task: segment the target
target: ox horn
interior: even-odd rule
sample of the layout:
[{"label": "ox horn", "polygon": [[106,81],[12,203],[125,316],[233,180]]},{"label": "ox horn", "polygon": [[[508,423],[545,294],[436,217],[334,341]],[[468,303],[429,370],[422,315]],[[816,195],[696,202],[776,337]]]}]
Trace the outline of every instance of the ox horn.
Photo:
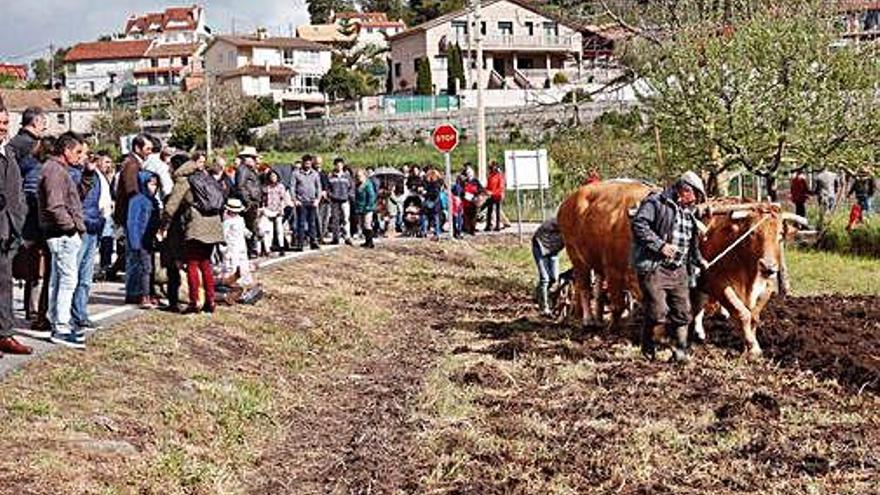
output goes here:
[{"label": "ox horn", "polygon": [[805,217],[794,214],[785,211],[782,215],[782,220],[790,222],[795,223],[803,227],[809,227],[809,222]]}]

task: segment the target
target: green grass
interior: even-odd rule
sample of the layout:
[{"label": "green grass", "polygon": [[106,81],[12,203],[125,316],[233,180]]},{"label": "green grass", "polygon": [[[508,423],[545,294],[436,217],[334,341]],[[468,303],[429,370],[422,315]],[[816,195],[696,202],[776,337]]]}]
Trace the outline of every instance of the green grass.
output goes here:
[{"label": "green grass", "polygon": [[792,289],[796,295],[809,295],[835,293],[850,294],[863,294],[876,295],[880,294],[880,260],[846,255],[835,253],[812,251],[793,250],[787,252],[787,263],[791,275]]}]

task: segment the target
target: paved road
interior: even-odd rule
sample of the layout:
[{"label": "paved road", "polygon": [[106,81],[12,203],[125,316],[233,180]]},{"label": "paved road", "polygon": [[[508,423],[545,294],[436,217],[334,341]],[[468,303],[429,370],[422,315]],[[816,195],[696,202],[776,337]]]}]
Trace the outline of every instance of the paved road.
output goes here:
[{"label": "paved road", "polygon": [[[137,306],[124,304],[125,295],[123,283],[106,282],[94,283],[89,304],[90,317],[104,329],[117,323],[131,318],[143,312]],[[4,354],[0,360],[0,378],[18,369],[26,363],[60,347],[53,344],[25,336],[18,336],[19,341],[33,348],[35,352],[31,355],[19,356]],[[258,263],[262,270],[284,262],[330,252],[339,248],[335,246],[325,246],[319,251],[307,251],[299,253],[293,253],[280,257],[262,260]],[[20,285],[15,287],[14,296],[14,304],[18,328],[27,328],[28,322],[24,320],[23,303],[23,292]],[[523,224],[523,236],[528,236],[537,228],[537,224]],[[514,226],[500,233],[502,235],[516,234],[518,229]],[[390,242],[398,242],[406,239],[396,238],[392,240],[378,240],[377,243]]]}]

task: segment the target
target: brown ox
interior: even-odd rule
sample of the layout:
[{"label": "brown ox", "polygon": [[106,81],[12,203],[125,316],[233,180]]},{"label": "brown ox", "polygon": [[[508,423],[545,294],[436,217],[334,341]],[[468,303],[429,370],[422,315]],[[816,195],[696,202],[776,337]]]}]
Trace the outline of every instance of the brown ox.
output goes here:
[{"label": "brown ox", "polygon": [[[712,261],[728,248],[734,246],[700,277],[698,289],[711,299],[717,301],[734,317],[734,321],[742,332],[750,353],[759,356],[761,351],[755,332],[761,310],[774,292],[777,275],[784,266],[782,243],[789,221],[805,224],[806,220],[780,211],[780,206],[766,203],[742,203],[737,200],[726,199],[709,202],[709,213],[703,217],[709,229],[701,239],[701,251],[707,260]],[[648,185],[627,181],[610,181],[582,187],[563,202],[558,213],[558,220],[574,270],[576,296],[583,315],[584,325],[593,323],[591,292],[589,288],[590,272],[595,273],[607,282],[614,322],[621,316],[625,308],[625,292],[629,291],[636,299],[641,297],[630,256],[632,241],[629,214],[652,190]],[[702,297],[695,301],[697,332],[701,332],[702,309],[708,298]]]}]

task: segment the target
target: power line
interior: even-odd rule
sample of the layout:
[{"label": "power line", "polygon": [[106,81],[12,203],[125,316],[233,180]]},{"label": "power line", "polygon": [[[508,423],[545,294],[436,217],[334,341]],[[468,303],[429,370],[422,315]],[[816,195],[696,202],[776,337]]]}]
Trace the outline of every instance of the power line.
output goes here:
[{"label": "power line", "polygon": [[0,55],[0,59],[7,60],[15,60],[23,58],[29,57],[45,50],[50,47],[45,46],[41,46],[30,51],[16,55],[10,56]]}]

